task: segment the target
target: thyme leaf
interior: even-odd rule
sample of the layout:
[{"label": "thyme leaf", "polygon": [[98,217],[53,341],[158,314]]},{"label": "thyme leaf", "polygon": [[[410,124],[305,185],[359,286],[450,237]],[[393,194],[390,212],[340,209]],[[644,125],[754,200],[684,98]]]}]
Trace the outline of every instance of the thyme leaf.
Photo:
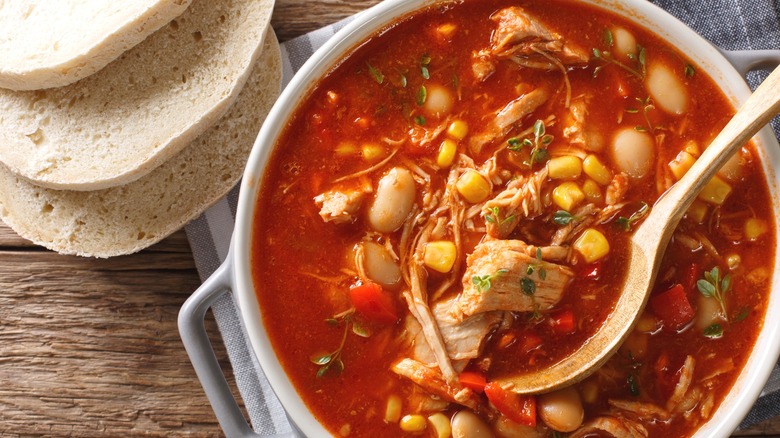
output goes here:
[{"label": "thyme leaf", "polygon": [[576,219],[574,215],[573,215],[567,211],[563,210],[558,210],[553,216],[553,222],[558,225],[564,226],[567,225]]},{"label": "thyme leaf", "polygon": [[509,272],[509,269],[500,269],[492,274],[476,275],[472,276],[472,283],[476,286],[478,291],[482,293],[487,292],[492,286],[491,281],[496,278]]},{"label": "thyme leaf", "polygon": [[369,72],[376,82],[381,85],[384,81],[384,76],[377,68],[373,67],[370,63],[366,63],[367,66],[369,70]]},{"label": "thyme leaf", "polygon": [[704,329],[703,334],[707,337],[711,339],[720,339],[723,335],[723,328],[719,323],[714,323]]}]

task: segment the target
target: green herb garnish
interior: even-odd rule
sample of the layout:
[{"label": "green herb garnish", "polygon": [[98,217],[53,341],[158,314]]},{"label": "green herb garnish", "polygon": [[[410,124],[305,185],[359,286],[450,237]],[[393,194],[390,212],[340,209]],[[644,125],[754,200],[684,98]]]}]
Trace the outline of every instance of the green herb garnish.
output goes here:
[{"label": "green herb garnish", "polygon": [[430,79],[429,66],[431,59],[429,55],[425,54],[421,57],[420,64],[421,74],[423,78],[427,80]]},{"label": "green herb garnish", "polygon": [[350,329],[355,335],[366,338],[371,335],[370,331],[357,321],[354,317],[354,308],[342,314],[324,320],[326,324],[337,327],[343,323],[344,327],[342,338],[340,344],[337,349],[331,352],[322,354],[317,354],[310,357],[310,361],[319,367],[316,375],[319,379],[329,373],[340,374],[344,369],[344,365],[341,356]]},{"label": "green herb garnish", "polygon": [[697,287],[701,294],[708,298],[714,298],[720,306],[722,315],[728,321],[728,315],[725,303],[725,295],[730,291],[732,282],[731,274],[726,274],[721,281],[719,268],[716,265],[710,272],[704,271],[704,279],[699,279],[697,282]]},{"label": "green herb garnish", "polygon": [[416,101],[418,106],[423,106],[425,103],[427,99],[427,89],[423,84],[418,90],[417,97]]},{"label": "green herb garnish", "polygon": [[554,139],[553,135],[546,134],[545,124],[542,120],[538,120],[534,123],[533,132],[534,138],[526,138],[521,141],[518,137],[513,137],[507,140],[509,150],[518,152],[525,147],[531,148],[529,159],[524,163],[531,168],[535,164],[545,162],[550,157],[546,148]]},{"label": "green herb garnish", "polygon": [[477,288],[479,292],[484,292],[489,291],[492,285],[491,281],[496,278],[509,272],[509,270],[505,269],[500,269],[493,274],[478,275],[472,276],[472,282]]},{"label": "green herb garnish", "polygon": [[711,339],[720,339],[723,335],[723,328],[719,323],[714,323],[704,329],[703,334],[707,337]]},{"label": "green herb garnish", "polygon": [[625,231],[630,231],[633,225],[640,220],[646,216],[649,211],[649,207],[647,203],[641,202],[641,207],[628,218],[622,216],[617,219],[616,222]]},{"label": "green herb garnish", "polygon": [[614,58],[610,51],[593,48],[592,52],[595,59],[601,60],[605,63],[594,68],[593,76],[595,78],[605,66],[612,64],[617,66],[640,79],[643,80],[646,74],[646,52],[644,48],[638,45],[638,54],[629,54],[628,57],[636,62],[638,68],[634,68]]},{"label": "green herb garnish", "polygon": [[414,121],[417,125],[424,126],[426,123],[427,122],[425,117],[421,115],[418,115],[413,118]]},{"label": "green herb garnish", "polygon": [[576,219],[574,215],[573,215],[567,211],[563,210],[558,210],[553,216],[553,222],[558,225],[562,226],[567,225]]},{"label": "green herb garnish", "polygon": [[694,67],[690,64],[686,64],[684,70],[685,75],[686,77],[690,78],[694,77],[695,73],[695,71]]},{"label": "green herb garnish", "polygon": [[376,82],[381,85],[384,81],[384,76],[379,70],[368,63],[365,64],[368,66],[369,72]]},{"label": "green herb garnish", "polygon": [[505,224],[505,223],[509,222],[515,218],[514,214],[510,215],[502,220],[500,217],[500,211],[499,207],[495,206],[490,208],[489,209],[490,213],[485,215],[485,221],[491,223],[501,225]]}]

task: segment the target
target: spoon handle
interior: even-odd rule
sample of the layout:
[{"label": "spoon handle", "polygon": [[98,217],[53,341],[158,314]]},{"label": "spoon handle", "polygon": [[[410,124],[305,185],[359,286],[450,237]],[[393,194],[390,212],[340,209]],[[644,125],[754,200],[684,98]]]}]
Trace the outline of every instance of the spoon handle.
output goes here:
[{"label": "spoon handle", "polygon": [[778,66],[745,102],[730,121],[706,149],[686,174],[663,195],[654,206],[653,211],[646,221],[647,227],[662,231],[658,228],[666,224],[662,232],[670,236],[677,224],[701,190],[734,153],[746,143],[780,111],[780,68]]}]

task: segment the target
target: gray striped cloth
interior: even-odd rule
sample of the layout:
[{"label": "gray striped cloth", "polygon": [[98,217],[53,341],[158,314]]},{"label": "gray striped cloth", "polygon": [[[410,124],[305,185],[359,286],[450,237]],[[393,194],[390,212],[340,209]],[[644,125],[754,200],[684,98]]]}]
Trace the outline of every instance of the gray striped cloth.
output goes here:
[{"label": "gray striped cloth", "polygon": [[[777,4],[769,0],[655,0],[654,2],[688,24],[703,36],[724,49],[737,50],[780,48],[780,33]],[[232,295],[226,293],[214,305],[212,309],[228,353],[239,391],[244,402],[254,429],[260,434],[276,434],[290,431],[290,426],[279,402],[273,393],[249,345],[238,316]],[[211,275],[226,257],[233,228],[238,196],[237,186],[223,199],[185,227],[200,276],[204,279]],[[293,75],[311,55],[314,51],[351,20],[349,19],[282,43],[283,71],[283,84],[287,84]],[[744,428],[780,414],[780,364],[775,369],[759,400],[740,426]],[[747,81],[754,87],[766,77],[767,72],[752,72]],[[780,134],[778,123],[774,123],[775,133]]]}]

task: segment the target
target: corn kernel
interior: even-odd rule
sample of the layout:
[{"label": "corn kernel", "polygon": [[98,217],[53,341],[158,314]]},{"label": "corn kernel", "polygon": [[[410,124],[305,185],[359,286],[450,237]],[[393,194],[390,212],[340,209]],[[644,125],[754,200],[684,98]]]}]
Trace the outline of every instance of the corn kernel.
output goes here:
[{"label": "corn kernel", "polygon": [[395,423],[399,421],[401,417],[402,405],[402,401],[400,397],[396,395],[392,395],[388,397],[384,419],[385,422],[390,423]]},{"label": "corn kernel", "polygon": [[451,435],[451,427],[450,420],[447,416],[440,412],[438,412],[428,417],[428,421],[432,426],[435,438],[449,438]]},{"label": "corn kernel", "polygon": [[697,198],[706,202],[717,205],[721,205],[732,191],[731,185],[716,175],[708,182],[699,194]]},{"label": "corn kernel", "polygon": [[685,151],[681,151],[668,165],[677,180],[680,180],[691,167],[695,163],[696,159],[693,155]]},{"label": "corn kernel", "polygon": [[644,312],[640,317],[638,321],[635,329],[640,332],[645,333],[652,333],[656,331],[659,327],[658,321],[656,317],[652,314],[648,312]]},{"label": "corn kernel", "polygon": [[416,415],[405,415],[400,421],[399,427],[405,432],[410,433],[417,433],[422,432],[426,429],[427,425],[426,418],[421,415],[414,414]]},{"label": "corn kernel", "polygon": [[604,200],[602,192],[600,186],[594,181],[588,178],[583,184],[582,189],[588,202],[595,203],[600,203]]},{"label": "corn kernel", "polygon": [[576,179],[582,174],[582,161],[577,156],[561,156],[550,159],[547,163],[548,176],[553,179]]},{"label": "corn kernel", "polygon": [[573,246],[583,257],[587,263],[592,263],[602,258],[608,254],[610,250],[609,243],[604,235],[599,231],[593,228],[589,228],[584,231],[574,243]]},{"label": "corn kernel", "polygon": [[437,165],[442,168],[449,167],[453,163],[455,156],[457,152],[457,146],[456,142],[450,139],[446,139],[441,143],[437,157]]},{"label": "corn kernel", "polygon": [[446,38],[450,38],[455,32],[457,28],[455,24],[451,23],[440,24],[436,29],[437,33],[443,37]]},{"label": "corn kernel", "polygon": [[481,202],[487,198],[491,191],[490,183],[478,172],[470,169],[461,175],[456,184],[456,187],[459,193],[470,203],[477,203]]},{"label": "corn kernel", "polygon": [[384,155],[385,151],[383,147],[377,144],[373,143],[367,143],[362,146],[362,157],[367,161],[376,161]]},{"label": "corn kernel", "polygon": [[612,179],[612,174],[608,168],[594,155],[589,155],[583,160],[582,167],[585,174],[601,185],[606,185],[610,183]]},{"label": "corn kernel", "polygon": [[457,140],[461,140],[467,136],[468,132],[468,125],[465,121],[461,120],[454,120],[449,126],[447,130],[447,134],[451,137]]},{"label": "corn kernel", "polygon": [[768,231],[768,227],[765,221],[757,218],[750,218],[745,221],[744,228],[745,236],[748,240],[752,241],[756,241],[760,236],[764,234]]},{"label": "corn kernel", "polygon": [[696,223],[703,224],[709,209],[708,204],[696,198],[686,212],[686,217]]},{"label": "corn kernel", "polygon": [[578,185],[573,182],[565,182],[555,188],[552,195],[554,203],[564,210],[570,211],[585,198],[585,195]]},{"label": "corn kernel", "polygon": [[733,271],[734,270],[738,268],[741,264],[741,256],[738,254],[729,254],[726,259],[728,268]]},{"label": "corn kernel", "polygon": [[427,267],[439,272],[444,273],[450,272],[457,256],[457,250],[455,244],[450,241],[434,241],[426,244],[424,251],[424,263]]},{"label": "corn kernel", "polygon": [[701,153],[701,150],[698,144],[695,140],[689,140],[685,145],[683,149],[683,151],[687,152],[688,153],[694,157],[699,157]]},{"label": "corn kernel", "polygon": [[353,155],[357,153],[357,148],[354,143],[346,142],[340,142],[335,149],[335,153],[340,156]]}]

